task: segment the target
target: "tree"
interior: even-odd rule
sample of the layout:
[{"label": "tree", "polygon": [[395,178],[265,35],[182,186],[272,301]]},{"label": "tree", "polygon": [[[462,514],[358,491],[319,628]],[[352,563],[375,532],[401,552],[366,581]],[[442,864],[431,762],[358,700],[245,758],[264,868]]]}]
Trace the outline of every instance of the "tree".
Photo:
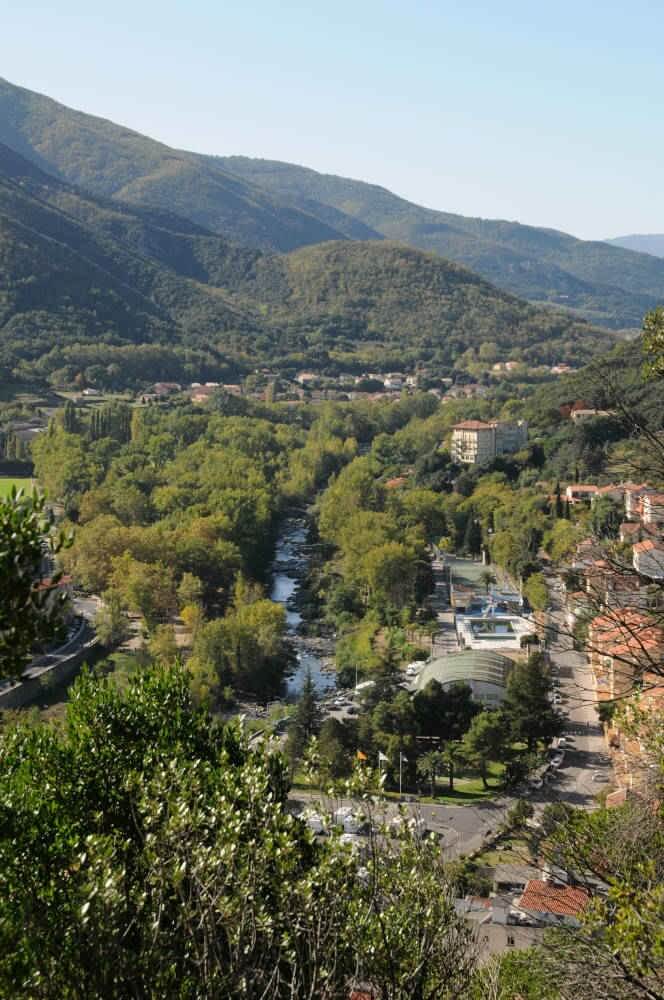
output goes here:
[{"label": "tree", "polygon": [[168,666],[172,666],[178,658],[179,652],[173,625],[169,624],[161,624],[156,627],[148,642],[148,648],[150,655],[154,661]]},{"label": "tree", "polygon": [[594,535],[600,539],[617,538],[622,518],[622,512],[619,506],[609,497],[600,496],[593,499],[591,511],[591,524]]},{"label": "tree", "polygon": [[64,614],[68,601],[67,592],[59,586],[61,574],[47,568],[52,559],[68,543],[63,534],[56,534],[52,513],[46,508],[44,498],[35,492],[31,497],[13,489],[11,495],[0,500],[0,678],[19,676],[31,658],[34,650],[64,635]]},{"label": "tree", "polygon": [[496,578],[494,573],[489,570],[483,570],[480,575],[481,581],[485,588],[487,595],[489,590],[492,585],[496,584]]},{"label": "tree", "polygon": [[46,1000],[135,996],[209,1000],[217,997],[338,1000],[359,975],[391,999],[453,1000],[461,996],[476,966],[472,929],[455,913],[453,892],[437,844],[403,831],[397,842],[375,843],[362,867],[334,836],[320,846],[285,806],[287,786],[283,759],[250,749],[237,727],[216,727],[207,713],[193,706],[186,673],[179,667],[168,670],[150,668],[131,678],[125,689],[84,675],[72,688],[65,726],[39,729],[20,724],[2,730],[0,744],[0,994],[10,1000],[33,994]]},{"label": "tree", "polygon": [[322,773],[334,779],[346,776],[351,772],[353,763],[352,748],[350,744],[351,735],[345,725],[333,716],[323,721],[318,738],[318,752],[320,757]]},{"label": "tree", "polygon": [[563,1000],[562,996],[546,962],[543,949],[535,948],[511,950],[501,955],[493,956],[479,968],[473,977],[469,990],[464,996],[468,1000]]},{"label": "tree", "polygon": [[449,792],[453,794],[455,776],[457,767],[464,761],[464,749],[461,743],[450,740],[444,744],[439,758],[443,768],[447,771]]},{"label": "tree", "polygon": [[79,422],[75,403],[70,399],[68,399],[65,404],[62,416],[62,423],[64,431],[71,434],[79,432]]},{"label": "tree", "polygon": [[508,678],[506,695],[503,704],[503,711],[514,740],[525,742],[529,751],[533,751],[539,741],[549,742],[552,738],[560,734],[564,727],[562,716],[553,708],[550,698],[552,685],[549,671],[543,654],[535,653],[524,662],[515,664]]},{"label": "tree", "polygon": [[176,603],[175,590],[171,573],[168,567],[161,563],[145,563],[134,558],[128,553],[112,558],[112,586],[118,592],[129,609],[142,616],[148,629],[153,629],[159,621],[169,618],[175,613]]},{"label": "tree", "polygon": [[180,610],[189,605],[202,605],[203,601],[204,586],[201,580],[192,573],[185,572],[182,577],[177,589],[177,593]]},{"label": "tree", "polygon": [[420,756],[417,761],[417,773],[430,782],[430,794],[433,799],[436,795],[436,781],[438,773],[442,770],[445,764],[445,761],[440,751],[432,750]]},{"label": "tree", "polygon": [[413,600],[416,575],[416,568],[413,552],[403,544],[398,542],[388,542],[371,549],[363,559],[359,568],[360,574],[366,586],[370,603],[381,613],[393,609],[399,610]]},{"label": "tree", "polygon": [[471,555],[476,556],[480,554],[482,545],[482,535],[481,526],[478,518],[471,513],[467,519],[463,542],[464,551]]},{"label": "tree", "polygon": [[482,712],[474,716],[463,740],[465,758],[477,766],[485,789],[489,787],[487,779],[488,771],[488,766],[491,761],[499,762],[504,760],[509,750],[509,732],[502,711],[497,710]]},{"label": "tree", "polygon": [[532,608],[536,611],[541,611],[545,610],[549,603],[549,596],[545,578],[541,572],[535,572],[530,575],[525,582],[523,588],[523,593]]},{"label": "tree", "polygon": [[303,755],[308,743],[318,730],[320,714],[317,703],[315,690],[310,671],[306,672],[301,693],[297,703],[295,711],[288,727],[288,734],[286,746],[286,752],[291,762],[291,767],[294,769],[296,763]]},{"label": "tree", "polygon": [[659,306],[646,314],[643,324],[643,349],[647,358],[646,371],[647,376],[664,376],[664,306]]},{"label": "tree", "polygon": [[474,716],[481,711],[481,705],[474,701],[470,686],[459,681],[446,689],[437,680],[430,680],[423,689],[415,694],[413,704],[418,730],[424,736],[435,737],[441,740],[460,740],[468,728]]},{"label": "tree", "polygon": [[563,506],[560,482],[557,480],[554,498],[554,503],[553,514],[556,519],[560,519],[563,515]]},{"label": "tree", "polygon": [[104,593],[101,606],[97,612],[94,624],[97,637],[102,644],[109,647],[118,645],[125,641],[129,634],[129,625],[120,594],[115,590],[109,590]]},{"label": "tree", "polygon": [[185,627],[191,635],[192,642],[195,643],[198,632],[205,622],[205,617],[202,608],[197,604],[186,605],[181,609],[180,616]]}]

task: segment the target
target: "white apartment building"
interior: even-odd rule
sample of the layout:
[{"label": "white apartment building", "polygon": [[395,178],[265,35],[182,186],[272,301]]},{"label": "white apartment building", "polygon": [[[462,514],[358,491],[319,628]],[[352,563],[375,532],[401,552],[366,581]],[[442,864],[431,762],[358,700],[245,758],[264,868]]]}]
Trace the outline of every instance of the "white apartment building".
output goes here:
[{"label": "white apartment building", "polygon": [[651,524],[660,525],[664,524],[664,494],[660,493],[651,493],[643,496],[642,503],[642,520],[644,524]]},{"label": "white apartment building", "polygon": [[498,455],[517,451],[527,443],[528,436],[527,423],[523,421],[514,422],[506,421],[497,421],[485,422],[477,420],[466,420],[455,425],[452,432],[451,454],[454,461],[465,464],[481,464],[490,461]]}]

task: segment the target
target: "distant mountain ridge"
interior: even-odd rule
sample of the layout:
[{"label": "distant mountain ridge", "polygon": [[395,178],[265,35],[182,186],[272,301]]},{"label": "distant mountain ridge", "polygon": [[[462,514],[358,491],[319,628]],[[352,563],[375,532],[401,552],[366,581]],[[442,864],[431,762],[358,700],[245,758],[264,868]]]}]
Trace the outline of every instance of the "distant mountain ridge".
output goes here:
[{"label": "distant mountain ridge", "polygon": [[505,221],[474,218],[428,209],[406,201],[384,188],[282,162],[233,156],[216,159],[224,168],[298,207],[317,215],[321,206],[334,208],[347,216],[360,220],[382,236],[442,255],[475,271],[499,287],[534,302],[572,309],[594,322],[613,328],[639,328],[644,312],[664,300],[664,264],[599,241],[583,241],[562,232]]},{"label": "distant mountain ridge", "polygon": [[333,240],[395,240],[455,261],[471,269],[504,290],[534,302],[567,309],[611,329],[639,328],[644,312],[664,300],[664,261],[605,243],[578,240],[566,234],[512,222],[476,219],[427,209],[407,201],[378,186],[325,174],[291,164],[240,157],[216,157],[173,149],[117,124],[74,110],[45,97],[0,79],[0,140],[46,172],[96,195],[140,207],[170,212],[224,238],[250,248],[282,252]]},{"label": "distant mountain ridge", "polygon": [[634,234],[607,240],[607,243],[637,252],[648,254],[660,258],[664,258],[664,234]]}]

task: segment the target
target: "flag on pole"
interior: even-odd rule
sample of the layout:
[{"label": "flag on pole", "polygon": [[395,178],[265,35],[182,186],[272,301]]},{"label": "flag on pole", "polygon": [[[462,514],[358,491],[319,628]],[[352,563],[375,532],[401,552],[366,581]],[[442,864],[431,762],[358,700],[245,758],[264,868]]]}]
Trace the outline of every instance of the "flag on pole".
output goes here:
[{"label": "flag on pole", "polygon": [[400,754],[400,760],[404,763],[408,763],[408,759],[404,754]]},{"label": "flag on pole", "polygon": [[379,763],[389,763],[389,759],[386,755],[379,751],[378,754],[378,759]]},{"label": "flag on pole", "polygon": [[363,762],[367,761],[367,756],[361,750],[357,750],[356,756],[358,761],[362,761]]}]

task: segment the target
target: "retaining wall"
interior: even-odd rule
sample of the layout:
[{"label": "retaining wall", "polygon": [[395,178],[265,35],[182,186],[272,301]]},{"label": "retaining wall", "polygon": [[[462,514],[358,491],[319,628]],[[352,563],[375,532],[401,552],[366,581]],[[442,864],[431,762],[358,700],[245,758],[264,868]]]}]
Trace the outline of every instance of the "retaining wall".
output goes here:
[{"label": "retaining wall", "polygon": [[45,669],[39,676],[18,682],[0,692],[0,710],[20,708],[39,700],[47,691],[51,692],[56,688],[69,684],[78,673],[84,663],[93,663],[102,651],[95,636],[80,648],[68,656],[64,657],[52,666]]}]

